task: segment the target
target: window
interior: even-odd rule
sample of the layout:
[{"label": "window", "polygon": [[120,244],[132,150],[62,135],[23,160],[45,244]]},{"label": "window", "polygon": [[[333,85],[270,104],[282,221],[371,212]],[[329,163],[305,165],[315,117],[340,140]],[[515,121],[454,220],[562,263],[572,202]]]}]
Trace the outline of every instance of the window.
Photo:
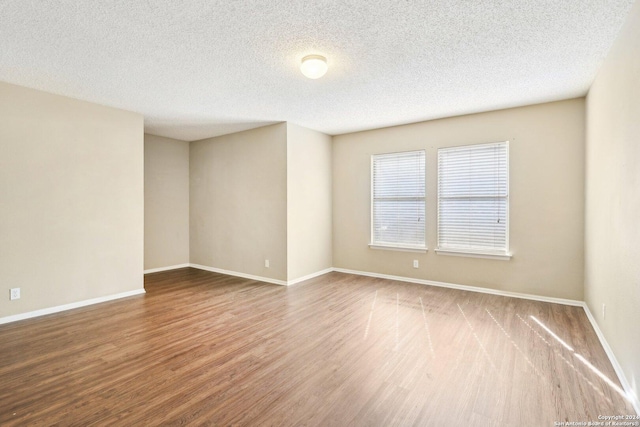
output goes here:
[{"label": "window", "polygon": [[371,248],[379,247],[405,249],[426,250],[425,239],[425,151],[412,151],[406,152],[372,155],[372,213]]},{"label": "window", "polygon": [[456,254],[484,255],[507,260],[510,256],[508,250],[508,200],[509,196],[508,163],[508,142],[503,142],[438,149],[438,247],[437,252]]}]

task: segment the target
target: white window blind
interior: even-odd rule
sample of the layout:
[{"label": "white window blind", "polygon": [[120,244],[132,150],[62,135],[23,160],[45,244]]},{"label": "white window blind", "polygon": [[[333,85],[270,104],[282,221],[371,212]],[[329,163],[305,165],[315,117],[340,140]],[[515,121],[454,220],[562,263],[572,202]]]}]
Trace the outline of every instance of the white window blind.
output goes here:
[{"label": "white window blind", "polygon": [[413,151],[407,152],[372,155],[372,230],[371,245],[407,248],[425,249],[425,151]]},{"label": "white window blind", "polygon": [[503,142],[438,149],[438,249],[445,250],[503,255],[508,254],[508,199],[509,195],[508,164],[508,142]]}]

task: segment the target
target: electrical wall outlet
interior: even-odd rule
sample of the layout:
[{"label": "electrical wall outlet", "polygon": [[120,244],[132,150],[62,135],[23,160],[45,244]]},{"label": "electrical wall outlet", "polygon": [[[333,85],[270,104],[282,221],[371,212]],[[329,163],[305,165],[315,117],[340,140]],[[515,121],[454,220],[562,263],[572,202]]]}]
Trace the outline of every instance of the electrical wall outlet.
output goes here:
[{"label": "electrical wall outlet", "polygon": [[270,261],[267,259],[265,259],[264,266],[267,268],[271,267],[270,266]]},{"label": "electrical wall outlet", "polygon": [[419,268],[419,261],[417,260],[413,260],[413,268]]},{"label": "electrical wall outlet", "polygon": [[20,288],[11,288],[10,291],[10,300],[15,300],[20,299]]},{"label": "electrical wall outlet", "polygon": [[606,306],[603,302],[602,307],[602,316],[604,320],[606,317]]}]

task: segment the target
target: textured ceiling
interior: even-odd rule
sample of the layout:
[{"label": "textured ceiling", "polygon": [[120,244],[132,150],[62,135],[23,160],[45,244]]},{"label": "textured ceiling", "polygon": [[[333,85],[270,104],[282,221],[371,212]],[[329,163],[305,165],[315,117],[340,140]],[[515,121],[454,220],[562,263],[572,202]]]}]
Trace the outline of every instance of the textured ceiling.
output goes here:
[{"label": "textured ceiling", "polygon": [[[0,80],[143,113],[146,132],[186,140],[196,140],[285,120],[332,135],[442,117],[576,97],[586,93],[634,0],[447,0],[429,1],[333,0],[245,1],[193,0],[0,0]],[[318,81],[303,78],[297,65],[303,56],[317,53],[328,57],[329,72]]]}]

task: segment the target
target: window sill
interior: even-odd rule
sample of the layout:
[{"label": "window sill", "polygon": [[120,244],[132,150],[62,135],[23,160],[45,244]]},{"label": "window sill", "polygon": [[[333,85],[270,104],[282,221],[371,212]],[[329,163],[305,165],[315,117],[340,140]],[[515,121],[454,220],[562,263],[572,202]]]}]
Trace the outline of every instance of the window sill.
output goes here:
[{"label": "window sill", "polygon": [[369,249],[382,250],[402,251],[409,252],[416,252],[425,253],[429,250],[425,247],[420,247],[400,246],[396,246],[376,244],[369,244]]},{"label": "window sill", "polygon": [[500,254],[483,252],[476,252],[460,250],[446,249],[435,249],[435,252],[439,255],[444,255],[466,257],[480,258],[501,260],[505,260],[507,261],[511,259],[512,255],[511,253]]}]

